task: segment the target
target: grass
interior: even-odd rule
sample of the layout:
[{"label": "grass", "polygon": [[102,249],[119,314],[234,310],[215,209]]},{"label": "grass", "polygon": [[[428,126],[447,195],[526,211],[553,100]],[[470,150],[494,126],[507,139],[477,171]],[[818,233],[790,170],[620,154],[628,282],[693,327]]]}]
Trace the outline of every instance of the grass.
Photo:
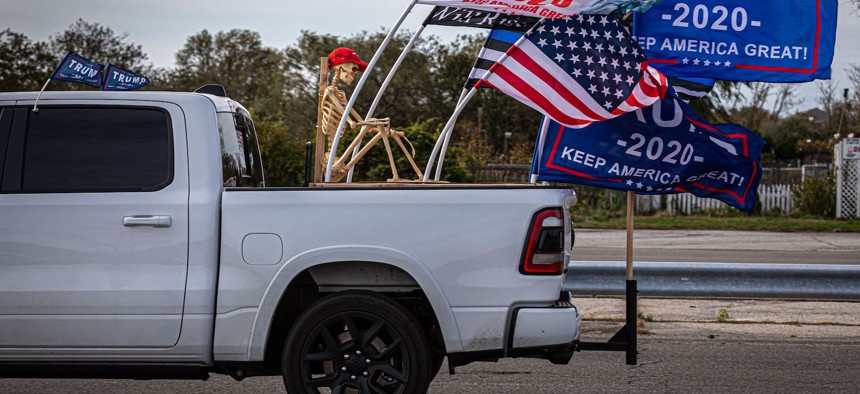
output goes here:
[{"label": "grass", "polygon": [[735,304],[731,303],[724,308],[720,308],[718,316],[717,314],[716,321],[719,322],[724,322],[728,321],[729,317],[729,309],[731,309],[734,305]]},{"label": "grass", "polygon": [[653,322],[655,320],[654,319],[653,315],[649,314],[646,314],[640,311],[638,311],[637,314],[637,318],[640,320],[649,322]]},{"label": "grass", "polygon": [[[688,216],[675,216],[663,214],[651,216],[644,216],[638,215],[634,217],[634,229],[647,229],[670,230],[679,229],[702,230],[735,230],[758,231],[794,232],[860,232],[860,220],[842,220],[813,217],[767,216],[755,216],[742,214],[713,216],[708,215]],[[626,217],[615,215],[591,215],[587,216],[574,214],[575,226],[579,228],[620,229],[626,229]]]}]

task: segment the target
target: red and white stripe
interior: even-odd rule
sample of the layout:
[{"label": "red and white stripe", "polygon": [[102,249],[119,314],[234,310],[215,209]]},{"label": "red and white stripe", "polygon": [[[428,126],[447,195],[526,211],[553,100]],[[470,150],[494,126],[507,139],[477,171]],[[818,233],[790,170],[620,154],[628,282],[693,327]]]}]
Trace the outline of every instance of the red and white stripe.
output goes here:
[{"label": "red and white stripe", "polygon": [[[508,0],[502,1],[470,0],[418,0],[418,4],[460,7],[504,13],[515,15],[523,15],[536,17],[559,18],[589,11],[595,13],[608,14],[614,9],[599,4],[601,0],[562,0],[550,2],[536,2],[532,0]],[[595,12],[596,5],[598,10],[603,12]]]},{"label": "red and white stripe", "polygon": [[628,98],[613,110],[609,111],[593,98],[589,92],[531,42],[525,40],[519,47],[510,49],[508,58],[492,67],[490,76],[483,82],[503,92],[568,127],[577,128],[584,127],[593,122],[607,120],[628,112],[651,105],[664,96],[668,85],[666,78],[657,70],[648,66],[646,61],[642,63],[642,76]]}]

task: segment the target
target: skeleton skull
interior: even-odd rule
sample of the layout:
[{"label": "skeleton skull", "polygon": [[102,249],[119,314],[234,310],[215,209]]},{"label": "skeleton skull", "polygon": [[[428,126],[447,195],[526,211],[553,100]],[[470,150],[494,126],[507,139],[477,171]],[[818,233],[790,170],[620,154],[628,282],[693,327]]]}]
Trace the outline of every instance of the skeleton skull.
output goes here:
[{"label": "skeleton skull", "polygon": [[335,66],[335,73],[340,74],[338,79],[348,86],[353,82],[355,76],[359,69],[358,65],[351,63],[343,63]]}]

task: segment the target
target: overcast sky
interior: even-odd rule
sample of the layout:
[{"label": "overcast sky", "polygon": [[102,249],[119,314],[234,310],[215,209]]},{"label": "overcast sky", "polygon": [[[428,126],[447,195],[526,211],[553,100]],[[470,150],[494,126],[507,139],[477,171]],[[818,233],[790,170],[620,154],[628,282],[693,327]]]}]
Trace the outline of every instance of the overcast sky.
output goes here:
[{"label": "overcast sky", "polygon": [[[205,29],[214,32],[240,28],[258,32],[266,46],[283,48],[295,42],[302,30],[345,36],[363,30],[375,31],[383,27],[388,28],[396,21],[409,2],[405,0],[257,0],[228,1],[224,0],[150,0],[143,2],[133,2],[113,0],[1,0],[0,5],[0,30],[10,28],[35,40],[47,40],[49,36],[65,30],[78,18],[108,26],[119,34],[127,33],[130,41],[142,45],[154,66],[167,67],[174,65],[174,55],[183,45],[187,37]],[[833,64],[833,78],[841,87],[849,87],[844,69],[851,63],[860,64],[860,15],[853,11],[847,0],[841,0],[837,33],[836,53]],[[401,28],[414,31],[429,11],[431,6],[416,6]],[[452,39],[458,34],[477,32],[479,30],[445,27],[429,27],[424,34],[434,34],[446,39]],[[816,87],[812,83],[800,86],[799,93],[805,97],[804,109],[815,106]],[[368,61],[372,54],[359,54]]]}]

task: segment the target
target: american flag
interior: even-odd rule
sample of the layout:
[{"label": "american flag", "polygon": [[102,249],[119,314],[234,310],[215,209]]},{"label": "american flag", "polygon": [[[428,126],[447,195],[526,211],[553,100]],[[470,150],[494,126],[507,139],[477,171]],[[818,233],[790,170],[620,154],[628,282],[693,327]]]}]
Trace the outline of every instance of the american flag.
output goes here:
[{"label": "american flag", "polygon": [[643,53],[635,41],[613,15],[581,15],[545,21],[535,27],[520,44],[507,52],[508,57],[493,66],[488,77],[476,85],[486,84],[509,95],[566,126],[577,128],[649,106],[665,95],[668,83],[665,76],[647,64]]}]

